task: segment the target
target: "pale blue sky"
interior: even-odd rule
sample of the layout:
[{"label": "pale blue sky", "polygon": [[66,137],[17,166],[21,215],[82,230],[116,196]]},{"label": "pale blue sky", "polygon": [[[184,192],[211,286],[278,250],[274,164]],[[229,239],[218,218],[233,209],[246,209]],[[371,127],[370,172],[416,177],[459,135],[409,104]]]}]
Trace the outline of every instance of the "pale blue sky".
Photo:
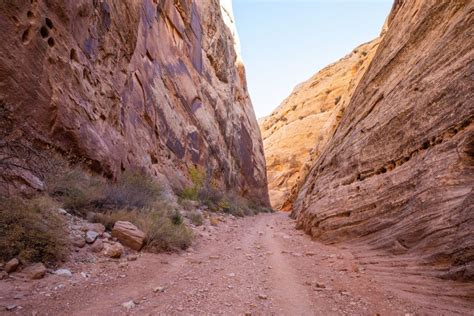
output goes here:
[{"label": "pale blue sky", "polygon": [[256,114],[258,118],[268,115],[288,96],[296,85],[310,77],[319,70],[350,53],[354,47],[377,37],[392,6],[393,0],[234,0],[233,5],[236,22],[241,42],[243,59],[246,67],[249,88]]}]

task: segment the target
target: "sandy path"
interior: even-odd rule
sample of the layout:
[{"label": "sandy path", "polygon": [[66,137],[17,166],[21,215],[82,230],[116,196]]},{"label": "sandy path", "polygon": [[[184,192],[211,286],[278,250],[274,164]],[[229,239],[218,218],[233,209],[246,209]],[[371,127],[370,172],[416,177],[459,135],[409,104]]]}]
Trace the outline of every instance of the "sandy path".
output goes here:
[{"label": "sandy path", "polygon": [[[72,279],[51,276],[34,283],[0,282],[0,305],[13,303],[23,306],[11,313],[26,315],[119,315],[125,314],[140,315],[174,314],[179,315],[242,315],[246,314],[259,315],[411,315],[434,314],[439,315],[466,314],[474,310],[474,287],[468,284],[457,291],[473,294],[462,301],[441,292],[448,290],[452,283],[433,279],[421,278],[411,280],[410,292],[393,286],[393,277],[379,272],[372,272],[369,264],[362,265],[345,246],[332,247],[315,242],[301,232],[294,229],[293,222],[284,214],[271,214],[236,220],[229,219],[215,227],[207,228],[198,238],[193,250],[177,255],[160,255],[144,254],[137,260],[126,264],[115,262],[84,263],[71,268],[75,274]],[[420,288],[440,289],[429,297],[416,293]],[[120,305],[132,299],[138,304],[128,311]],[[79,272],[87,272],[92,277],[84,279]],[[154,292],[155,287],[164,287],[164,292]],[[424,283],[416,285],[420,279]]]}]

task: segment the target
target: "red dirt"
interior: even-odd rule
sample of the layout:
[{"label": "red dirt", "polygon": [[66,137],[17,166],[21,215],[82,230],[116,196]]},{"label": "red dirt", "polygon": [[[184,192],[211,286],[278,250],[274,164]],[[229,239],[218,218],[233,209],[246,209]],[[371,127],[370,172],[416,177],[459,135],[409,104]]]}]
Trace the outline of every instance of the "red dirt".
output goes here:
[{"label": "red dirt", "polygon": [[[314,241],[299,231],[295,230],[293,221],[284,214],[271,214],[241,219],[228,219],[215,228],[206,227],[192,250],[180,254],[166,255],[142,254],[137,261],[128,262],[127,267],[119,267],[119,261],[106,261],[98,263],[83,263],[68,267],[75,275],[70,279],[49,274],[44,280],[24,282],[17,280],[0,281],[0,306],[14,305],[22,306],[4,314],[39,315],[110,315],[202,314],[241,315],[248,313],[255,315],[269,314],[284,315],[436,315],[471,314],[474,309],[474,284],[462,284],[419,275],[381,269],[379,262],[370,263],[360,261],[352,254],[354,250],[349,245],[327,246]],[[128,311],[121,304],[133,300],[138,304]],[[154,292],[155,287],[164,287],[164,292]],[[87,272],[92,277],[84,278],[79,272]],[[317,288],[317,283],[326,288]]]}]

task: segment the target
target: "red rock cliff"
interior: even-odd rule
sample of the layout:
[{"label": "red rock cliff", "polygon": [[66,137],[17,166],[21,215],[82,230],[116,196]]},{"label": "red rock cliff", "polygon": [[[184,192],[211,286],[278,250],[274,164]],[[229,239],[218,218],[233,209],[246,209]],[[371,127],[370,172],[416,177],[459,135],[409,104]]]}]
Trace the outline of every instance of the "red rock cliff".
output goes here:
[{"label": "red rock cliff", "polygon": [[388,29],[367,71],[356,89],[335,133],[311,168],[294,204],[293,215],[298,221],[298,225],[314,237],[326,242],[359,241],[370,247],[408,258],[414,258],[435,268],[438,276],[463,280],[474,279],[474,124],[474,40],[474,1],[420,1],[397,1],[388,20]]},{"label": "red rock cliff", "polygon": [[234,47],[237,41],[233,36],[231,10],[221,8],[218,0],[169,0],[115,1],[111,0],[75,1],[18,0],[0,2],[0,96],[2,106],[17,133],[24,133],[33,142],[50,145],[63,153],[68,152],[85,159],[93,170],[110,177],[117,177],[124,169],[139,168],[153,175],[164,177],[173,187],[179,187],[186,183],[188,165],[195,164],[203,166],[228,189],[234,189],[249,198],[268,204],[265,164],[259,130],[247,91],[244,68],[239,60]]}]

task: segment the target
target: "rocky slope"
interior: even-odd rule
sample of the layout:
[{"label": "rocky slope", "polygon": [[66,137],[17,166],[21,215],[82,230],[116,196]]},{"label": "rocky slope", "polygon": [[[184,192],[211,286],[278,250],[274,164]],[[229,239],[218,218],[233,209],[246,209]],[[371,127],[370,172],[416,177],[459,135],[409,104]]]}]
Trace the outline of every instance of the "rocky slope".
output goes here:
[{"label": "rocky slope", "polygon": [[474,32],[474,3],[470,1],[403,1],[397,0],[388,21],[388,29],[367,71],[357,87],[336,131],[314,164],[293,205],[293,216],[297,218],[299,226],[314,237],[326,242],[359,241],[371,247],[408,259],[415,259],[418,264],[428,264],[435,269],[434,275],[459,280],[474,280],[474,238],[472,233],[474,225],[473,189],[474,185],[474,43],[471,36]]},{"label": "rocky slope", "polygon": [[309,168],[320,153],[337,126],[357,84],[371,60],[380,42],[380,38],[356,48],[356,49],[344,58],[320,71],[308,80],[297,86],[289,97],[269,116],[259,121],[263,139],[267,168],[270,200],[274,208],[288,210],[290,192],[298,192],[298,185],[304,180]]},{"label": "rocky slope", "polygon": [[[36,147],[51,147],[60,152],[86,161],[91,169],[108,177],[118,177],[124,170],[139,169],[158,177],[178,188],[187,183],[188,167],[192,164],[204,166],[210,175],[228,189],[234,188],[243,195],[268,205],[264,155],[258,127],[246,87],[245,71],[236,51],[237,44],[231,8],[221,7],[218,0],[132,1],[95,0],[91,1],[63,1],[21,0],[1,2],[0,85],[0,99],[4,139],[27,139]],[[36,178],[34,165],[31,171],[13,172],[8,175],[11,179],[41,186]],[[232,5],[229,0],[222,5]]]}]

